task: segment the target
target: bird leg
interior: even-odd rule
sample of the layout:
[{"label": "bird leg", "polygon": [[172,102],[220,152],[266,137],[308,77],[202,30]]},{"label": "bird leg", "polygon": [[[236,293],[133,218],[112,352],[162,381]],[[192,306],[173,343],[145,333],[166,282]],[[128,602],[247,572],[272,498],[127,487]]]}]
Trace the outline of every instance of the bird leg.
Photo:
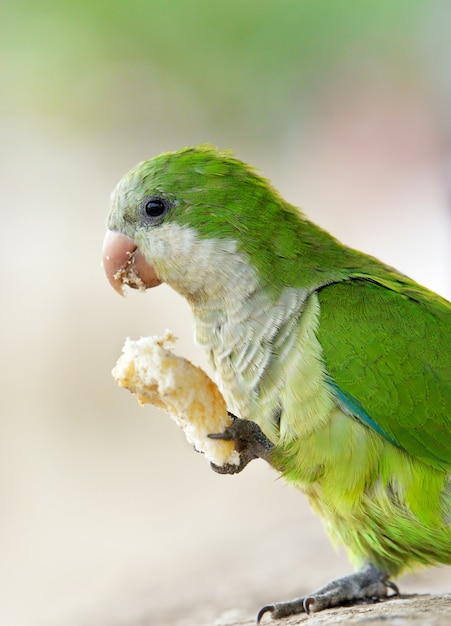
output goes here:
[{"label": "bird leg", "polygon": [[232,424],[225,428],[224,432],[209,434],[208,438],[232,441],[234,442],[236,451],[239,453],[240,461],[239,465],[227,464],[220,466],[211,463],[212,469],[218,473],[225,474],[232,474],[241,472],[250,461],[257,458],[268,460],[269,454],[275,446],[266,436],[256,422],[239,418],[230,413],[229,415],[233,420]]},{"label": "bird leg", "polygon": [[308,614],[332,607],[370,602],[376,602],[387,597],[389,589],[393,591],[393,595],[400,595],[397,586],[388,579],[388,574],[369,564],[357,572],[335,580],[329,583],[313,594],[289,601],[271,604],[261,608],[257,616],[257,624],[259,624],[264,614],[269,612],[273,620],[299,613],[304,612]]}]

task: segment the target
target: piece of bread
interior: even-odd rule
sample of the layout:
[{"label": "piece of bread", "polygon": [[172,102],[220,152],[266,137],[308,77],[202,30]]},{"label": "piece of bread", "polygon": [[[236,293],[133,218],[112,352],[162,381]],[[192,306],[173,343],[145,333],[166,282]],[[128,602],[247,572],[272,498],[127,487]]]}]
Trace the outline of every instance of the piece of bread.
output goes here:
[{"label": "piece of bread", "polygon": [[168,330],[163,337],[145,337],[135,341],[127,339],[124,345],[122,354],[112,372],[113,376],[120,385],[133,393],[140,404],[152,404],[165,410],[183,430],[188,441],[210,461],[219,466],[226,464],[239,465],[239,454],[234,447],[234,442],[208,438],[209,434],[220,433],[233,422],[227,412],[225,401],[217,386],[203,370],[184,358],[174,354],[171,348],[175,342],[175,338]]}]

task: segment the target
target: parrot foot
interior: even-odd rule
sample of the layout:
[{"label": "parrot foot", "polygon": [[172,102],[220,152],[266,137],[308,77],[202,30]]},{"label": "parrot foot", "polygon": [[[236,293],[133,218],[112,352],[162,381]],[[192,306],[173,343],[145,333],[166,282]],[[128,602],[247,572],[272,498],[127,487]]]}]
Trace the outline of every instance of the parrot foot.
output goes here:
[{"label": "parrot foot", "polygon": [[328,608],[369,602],[376,602],[387,597],[389,589],[393,591],[390,597],[399,595],[399,591],[396,585],[387,579],[389,575],[372,565],[368,565],[361,570],[353,574],[332,581],[313,594],[295,599],[291,601],[276,603],[262,607],[257,616],[257,624],[260,624],[262,618],[265,613],[270,613],[273,620],[304,612],[308,614]]},{"label": "parrot foot", "polygon": [[257,458],[267,459],[274,446],[261,429],[257,423],[250,420],[241,419],[230,413],[228,414],[233,420],[232,424],[221,433],[208,434],[208,438],[225,440],[234,442],[236,451],[239,453],[240,461],[239,465],[227,464],[220,466],[211,463],[212,469],[218,473],[225,474],[232,474],[241,472],[250,461]]}]

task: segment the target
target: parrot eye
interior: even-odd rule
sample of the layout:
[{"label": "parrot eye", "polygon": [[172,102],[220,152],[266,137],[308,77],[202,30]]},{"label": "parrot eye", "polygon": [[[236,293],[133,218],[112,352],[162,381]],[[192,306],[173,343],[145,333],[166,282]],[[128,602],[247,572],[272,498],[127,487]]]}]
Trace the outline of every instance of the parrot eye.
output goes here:
[{"label": "parrot eye", "polygon": [[160,222],[171,206],[170,202],[166,198],[158,196],[149,196],[142,201],[139,208],[142,216],[147,221],[153,224]]}]

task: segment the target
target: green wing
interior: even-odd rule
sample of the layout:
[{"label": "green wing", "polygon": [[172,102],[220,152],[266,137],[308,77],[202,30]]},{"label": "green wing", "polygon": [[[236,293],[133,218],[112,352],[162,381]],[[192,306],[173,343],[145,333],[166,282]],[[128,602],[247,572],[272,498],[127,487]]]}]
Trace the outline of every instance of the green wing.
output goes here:
[{"label": "green wing", "polygon": [[359,277],[326,286],[317,291],[321,309],[318,336],[324,352],[324,357],[331,385],[350,412],[412,455],[437,468],[451,469],[451,304],[409,280],[388,274],[381,278]]}]

